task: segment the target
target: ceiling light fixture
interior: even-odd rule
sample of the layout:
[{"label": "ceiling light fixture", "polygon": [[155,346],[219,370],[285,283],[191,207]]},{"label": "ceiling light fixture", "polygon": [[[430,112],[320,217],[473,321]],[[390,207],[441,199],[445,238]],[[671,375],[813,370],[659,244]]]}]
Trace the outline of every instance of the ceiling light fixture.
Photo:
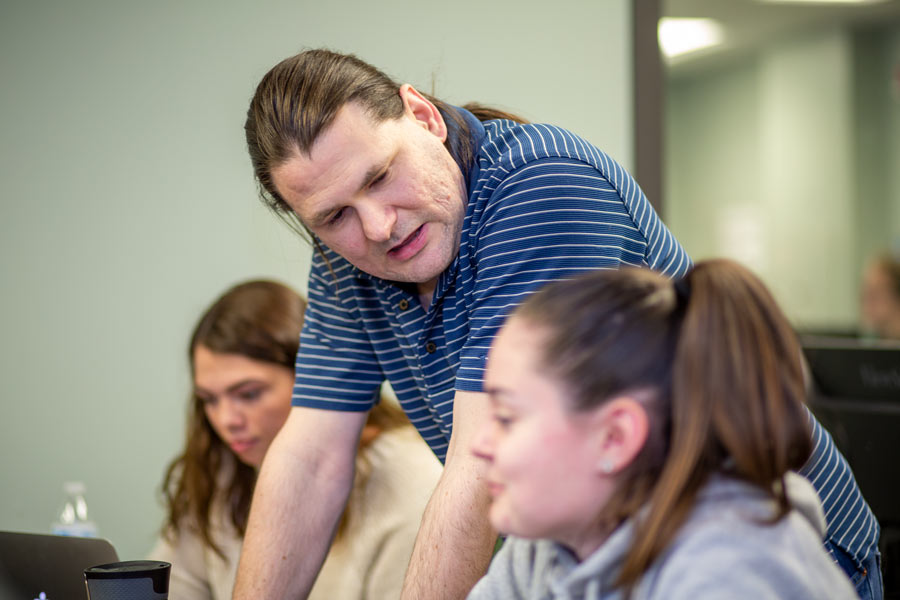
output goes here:
[{"label": "ceiling light fixture", "polygon": [[704,18],[675,18],[665,17],[659,20],[658,31],[658,37],[659,45],[664,55],[668,58],[672,58],[713,46],[721,44],[724,39],[724,31],[720,23],[712,19]]}]

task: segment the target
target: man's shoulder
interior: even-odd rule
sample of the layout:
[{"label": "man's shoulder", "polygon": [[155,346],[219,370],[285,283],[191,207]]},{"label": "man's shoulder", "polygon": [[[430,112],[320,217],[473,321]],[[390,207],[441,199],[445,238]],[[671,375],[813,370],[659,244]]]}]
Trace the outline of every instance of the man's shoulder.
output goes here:
[{"label": "man's shoulder", "polygon": [[541,174],[573,175],[597,177],[610,181],[630,178],[623,168],[607,154],[577,134],[558,126],[542,123],[518,123],[507,120],[485,121],[485,135],[482,139],[477,156],[478,167],[476,189],[481,182],[499,182],[516,175],[526,176],[540,170]]},{"label": "man's shoulder", "polygon": [[545,123],[519,123],[507,120],[485,121],[485,135],[481,142],[481,155],[486,156],[507,157],[516,155],[527,158],[565,158],[593,163],[600,156],[606,157],[605,153],[582,137],[575,133],[559,126]]}]

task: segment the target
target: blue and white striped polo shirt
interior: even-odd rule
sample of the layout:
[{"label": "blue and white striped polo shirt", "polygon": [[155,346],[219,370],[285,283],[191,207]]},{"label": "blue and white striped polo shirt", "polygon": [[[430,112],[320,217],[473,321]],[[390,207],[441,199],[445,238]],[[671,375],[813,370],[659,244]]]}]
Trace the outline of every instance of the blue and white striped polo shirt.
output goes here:
[{"label": "blue and white striped polo shirt", "polygon": [[877,549],[880,527],[874,515],[864,499],[844,456],[838,451],[831,436],[812,414],[808,412],[812,431],[814,447],[811,457],[799,472],[811,482],[822,501],[826,523],[826,546],[833,557],[836,545],[848,554],[859,568],[872,551]]},{"label": "blue and white striped polo shirt", "polygon": [[[463,110],[475,133],[476,160],[468,176],[468,199],[458,255],[439,279],[431,305],[423,310],[413,286],[403,286],[365,274],[325,247],[325,258],[315,253],[309,280],[308,304],[296,366],[293,405],[347,411],[366,411],[375,403],[381,383],[388,379],[409,418],[438,457],[444,461],[451,433],[454,394],[457,390],[481,392],[485,361],[491,342],[510,310],[543,284],[590,270],[628,265],[649,267],[673,277],[683,275],[691,266],[688,256],[659,218],[632,177],[610,157],[568,131],[548,125],[524,125],[502,120],[480,123]],[[846,540],[848,553],[859,561],[870,547],[873,517],[862,500],[845,463],[828,460],[820,463],[829,473],[807,473],[813,483],[828,486],[832,480],[849,477],[851,484],[834,493],[816,486],[826,503],[826,513],[838,517],[832,539]],[[816,422],[817,450],[821,456],[836,453],[833,445]]]}]

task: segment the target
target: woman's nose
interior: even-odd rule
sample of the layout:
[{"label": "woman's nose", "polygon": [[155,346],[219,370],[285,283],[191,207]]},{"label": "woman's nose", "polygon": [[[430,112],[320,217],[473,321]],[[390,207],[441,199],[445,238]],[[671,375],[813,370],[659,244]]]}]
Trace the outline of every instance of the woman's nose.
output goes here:
[{"label": "woman's nose", "polygon": [[494,444],[494,436],[495,426],[492,419],[481,425],[475,435],[472,444],[472,452],[476,457],[489,462],[493,460]]},{"label": "woman's nose", "polygon": [[246,423],[246,421],[243,409],[235,402],[224,402],[222,409],[222,418],[224,426],[232,430],[241,429]]}]

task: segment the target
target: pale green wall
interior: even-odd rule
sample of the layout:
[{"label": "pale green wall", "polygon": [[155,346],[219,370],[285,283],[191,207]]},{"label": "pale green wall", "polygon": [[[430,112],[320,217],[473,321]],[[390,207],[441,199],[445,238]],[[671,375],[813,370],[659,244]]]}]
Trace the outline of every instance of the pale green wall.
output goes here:
[{"label": "pale green wall", "polygon": [[891,71],[885,36],[869,36],[857,40],[857,51],[854,57],[854,76],[855,118],[858,126],[855,132],[856,162],[856,179],[857,217],[860,230],[869,233],[859,239],[857,260],[861,262],[868,256],[883,247],[884,241],[890,237],[892,202],[889,192],[890,178],[879,175],[890,171],[891,155],[884,150],[892,135],[891,127],[886,127],[885,115],[889,114],[888,108],[890,101],[883,74]]},{"label": "pale green wall", "polygon": [[760,84],[761,135],[759,165],[759,207],[764,223],[763,244],[767,251],[765,271],[775,294],[786,306],[787,311],[798,323],[815,324],[835,319],[851,323],[855,316],[856,282],[853,249],[856,238],[853,206],[852,165],[850,46],[848,36],[842,32],[831,32],[776,48],[764,54],[761,61]]},{"label": "pale green wall", "polygon": [[250,276],[272,276],[302,287],[310,253],[258,204],[242,137],[243,114],[256,82],[271,65],[305,46],[326,46],[359,54],[394,75],[457,102],[475,100],[502,105],[532,118],[572,127],[630,167],[632,149],[630,0],[527,2],[287,2],[56,0],[7,0],[0,11],[0,260],[2,264],[2,405],[0,529],[47,531],[66,479],[84,479],[94,519],[127,560],[146,552],[163,515],[154,497],[165,465],[181,445],[188,379],[184,350],[190,328],[203,307],[226,286]]},{"label": "pale green wall", "polygon": [[857,214],[859,233],[857,258],[860,266],[873,255],[891,246],[900,254],[900,137],[900,22],[894,27],[872,34],[854,36],[854,53],[856,140],[856,184]]},{"label": "pale green wall", "polygon": [[893,76],[891,85],[881,87],[883,94],[889,94],[891,99],[888,110],[887,130],[891,133],[887,142],[888,168],[890,175],[890,195],[892,199],[891,224],[890,234],[892,247],[896,253],[900,254],[900,166],[900,111],[900,25],[898,25],[889,39],[888,50],[890,61],[886,71]]},{"label": "pale green wall", "polygon": [[665,146],[666,222],[694,259],[720,255],[737,257],[759,268],[763,251],[758,241],[760,233],[757,216],[758,180],[755,169],[746,167],[758,163],[760,116],[756,90],[757,66],[754,60],[735,65],[714,77],[699,77],[670,82],[666,91],[667,104]]},{"label": "pale green wall", "polygon": [[746,263],[764,278],[797,326],[808,328],[846,328],[855,326],[858,308],[857,291],[862,260],[871,248],[886,245],[890,236],[888,231],[900,210],[898,171],[897,96],[890,98],[890,65],[897,64],[896,41],[890,58],[887,33],[880,31],[874,44],[873,32],[826,30],[774,44],[702,74],[670,78],[666,89],[666,220],[694,259],[727,255]]}]

